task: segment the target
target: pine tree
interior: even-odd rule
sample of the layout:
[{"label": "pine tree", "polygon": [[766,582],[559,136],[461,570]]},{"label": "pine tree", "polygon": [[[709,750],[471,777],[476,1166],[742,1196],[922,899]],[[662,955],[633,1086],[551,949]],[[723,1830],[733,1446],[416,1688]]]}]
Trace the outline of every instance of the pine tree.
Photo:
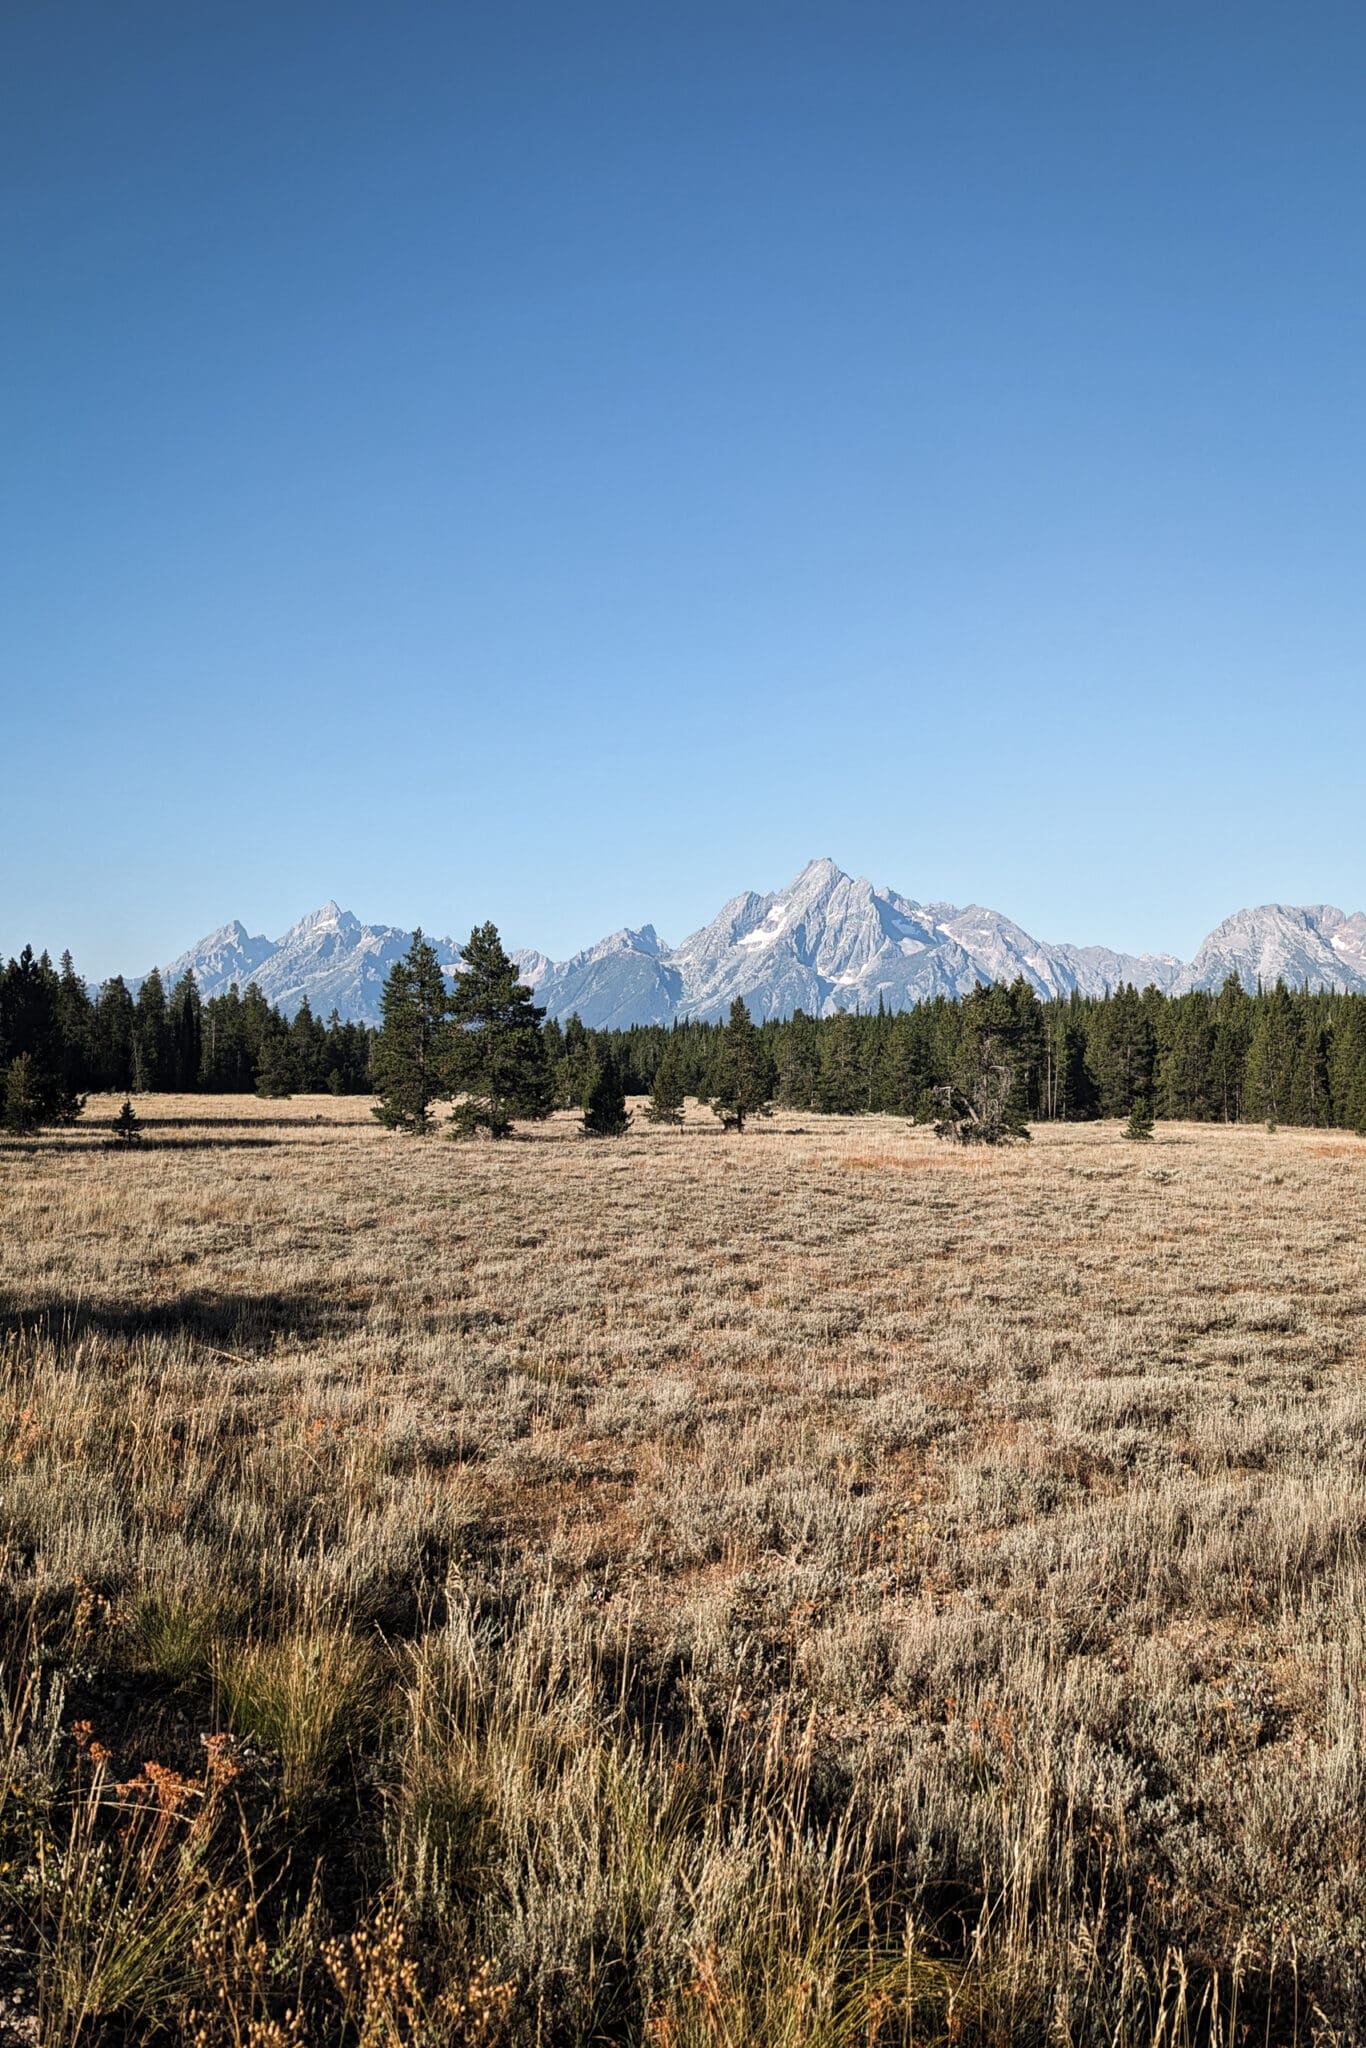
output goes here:
[{"label": "pine tree", "polygon": [[1168,1039],[1159,1062],[1159,1097],[1166,1115],[1174,1119],[1206,1120],[1219,1110],[1215,1079],[1215,1005],[1207,992],[1194,992],[1169,1005],[1173,1014]]},{"label": "pine tree", "polygon": [[1307,1014],[1301,1032],[1291,1088],[1289,1115],[1292,1124],[1302,1127],[1318,1127],[1328,1122],[1330,1114],[1328,1068],[1329,1039],[1321,1008],[1313,1007]]},{"label": "pine tree", "polygon": [[1134,1141],[1151,1141],[1154,1135],[1154,1121],[1149,1101],[1144,1097],[1137,1097],[1133,1103],[1123,1135],[1126,1139]]},{"label": "pine tree", "polygon": [[1101,1116],[1125,1116],[1138,1096],[1151,1097],[1156,1047],[1150,1011],[1134,986],[1123,983],[1095,1009],[1088,1037],[1088,1060],[1098,1091]]},{"label": "pine tree", "polygon": [[17,960],[11,958],[0,977],[0,1071],[10,1077],[5,1081],[6,1102],[13,1105],[0,1110],[11,1129],[36,1129],[46,1125],[72,1125],[85,1105],[68,1078],[60,1020],[61,983],[46,953],[37,959],[27,945]]},{"label": "pine tree", "polygon": [[918,1116],[929,1081],[927,1050],[917,1011],[899,1012],[893,1019],[882,1052],[879,1085],[879,1106],[888,1113],[911,1117]]},{"label": "pine tree", "polygon": [[451,1116],[455,1134],[470,1137],[482,1129],[495,1139],[509,1136],[514,1118],[543,1120],[555,1105],[555,1088],[540,1028],[545,1010],[536,1006],[531,990],[522,984],[492,922],[473,930],[462,954],[463,967],[457,979],[451,1010],[456,1025],[450,1066],[453,1087],[465,1093]]},{"label": "pine tree", "polygon": [[959,1041],[951,1065],[949,1078],[932,1091],[940,1112],[935,1125],[936,1135],[963,1143],[995,1144],[1030,1140],[1024,1097],[1024,1082],[1015,1047],[1017,1017],[1010,991],[1001,985],[979,986],[961,1004]]},{"label": "pine tree", "polygon": [[546,1048],[546,1058],[551,1061],[557,1107],[567,1108],[581,1105],[592,1077],[594,1062],[592,1042],[590,1035],[577,1013],[572,1013],[564,1024],[558,1058],[553,1055],[553,1040]]},{"label": "pine tree", "polygon": [[681,1040],[676,1032],[670,1034],[655,1074],[651,1095],[645,1114],[651,1123],[678,1126],[684,1122],[684,1106],[686,1098],[685,1065]]},{"label": "pine tree", "polygon": [[742,1132],[749,1116],[771,1116],[774,1085],[773,1066],[743,999],[734,999],[711,1069],[709,1106],[722,1123],[723,1129]]},{"label": "pine tree", "polygon": [[1011,1056],[1015,1071],[1018,1106],[1024,1116],[1041,1112],[1043,1106],[1044,1074],[1047,1052],[1047,1017],[1036,992],[1024,976],[1020,974],[1007,989],[1012,1019],[1010,1034]]},{"label": "pine tree", "polygon": [[250,1078],[247,1085],[255,1087],[255,1078],[266,1047],[278,1031],[278,1019],[258,985],[253,980],[247,986],[242,997],[239,1018],[240,1041],[245,1064]]},{"label": "pine tree", "polygon": [[3,1097],[0,1101],[0,1120],[6,1130],[15,1135],[29,1135],[37,1132],[44,1122],[42,1085],[32,1055],[25,1051],[10,1062],[3,1074]]},{"label": "pine tree", "polygon": [[321,1020],[315,1017],[305,996],[289,1028],[296,1083],[301,1093],[318,1093],[324,1089],[327,1071],[327,1031]]},{"label": "pine tree", "polygon": [[166,1000],[160,972],[154,967],[142,983],[135,1005],[134,1048],[134,1086],[140,1091],[149,1092],[164,1088],[168,1080],[170,1060]]},{"label": "pine tree", "polygon": [[783,1028],[776,1062],[778,1099],[784,1107],[804,1111],[813,1108],[821,1058],[819,1033],[816,1021],[798,1007]]},{"label": "pine tree", "polygon": [[1366,1134],[1366,998],[1345,998],[1334,1024],[1329,1062],[1333,1122],[1336,1126]]},{"label": "pine tree", "polygon": [[256,1072],[256,1093],[263,1098],[287,1098],[293,1094],[296,1084],[295,1068],[287,1030],[281,1028],[268,1039],[262,1049]]},{"label": "pine tree", "polygon": [[822,1112],[830,1114],[855,1114],[863,1106],[864,1078],[862,1067],[859,1022],[853,1012],[844,1011],[830,1021],[823,1031],[820,1048],[820,1065],[815,1087],[814,1106]]},{"label": "pine tree", "polygon": [[178,1091],[195,1090],[199,1084],[202,1059],[202,1013],[197,984],[192,970],[187,970],[175,986],[169,999],[166,1025],[167,1085]]},{"label": "pine tree", "polygon": [[94,1008],[85,985],[76,973],[70,952],[66,950],[61,957],[61,971],[56,996],[56,1012],[61,1051],[62,1075],[66,1089],[72,1095],[95,1084]]},{"label": "pine tree", "polygon": [[1214,1029],[1211,1055],[1213,1100],[1217,1115],[1225,1122],[1237,1121],[1242,1117],[1246,1062],[1252,1029],[1252,1002],[1236,973],[1225,978],[1214,1005]]},{"label": "pine tree", "polygon": [[378,1099],[373,1113],[386,1127],[424,1135],[431,1127],[431,1104],[452,1094],[452,1002],[436,952],[419,929],[415,931],[407,954],[392,966],[382,991],[382,1023],[372,1056],[373,1080]]},{"label": "pine tree", "polygon": [[1249,1120],[1284,1121],[1287,1116],[1298,1049],[1294,1009],[1285,983],[1279,979],[1269,993],[1259,996],[1255,1005],[1255,1021],[1246,1057],[1243,1114]]},{"label": "pine tree", "polygon": [[112,1142],[122,1149],[128,1149],[143,1142],[145,1134],[140,1120],[133,1109],[131,1100],[125,1097],[120,1112],[111,1124]]},{"label": "pine tree", "polygon": [[609,1047],[603,1047],[583,1101],[582,1131],[585,1136],[597,1138],[619,1138],[625,1134],[633,1118],[626,1106],[626,1095],[619,1066]]},{"label": "pine tree", "polygon": [[1079,1015],[1069,1015],[1062,1025],[1055,1045],[1057,1114],[1067,1121],[1093,1121],[1099,1114],[1099,1097],[1087,1058],[1087,1032]]},{"label": "pine tree", "polygon": [[132,1087],[134,1078],[135,1009],[132,998],[122,977],[116,976],[102,985],[95,1009],[94,1024],[94,1058],[97,1083],[100,1088],[125,1092]]}]

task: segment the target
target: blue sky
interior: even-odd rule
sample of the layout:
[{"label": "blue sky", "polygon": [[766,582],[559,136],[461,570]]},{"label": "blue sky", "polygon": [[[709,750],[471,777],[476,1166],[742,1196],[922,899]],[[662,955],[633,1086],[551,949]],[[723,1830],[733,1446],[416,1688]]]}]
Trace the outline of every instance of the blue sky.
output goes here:
[{"label": "blue sky", "polygon": [[9,0],[0,16],[0,947],[70,944],[88,974],[140,969],[233,915],[272,935],[331,894],[363,916],[463,933],[478,918],[557,955],[647,917],[675,940],[741,887],[774,887],[819,852],[917,897],[988,901],[1042,936],[1189,952],[1220,916],[1266,898],[1366,905],[1366,122],[1366,16],[1345,6],[833,4],[521,4]]}]

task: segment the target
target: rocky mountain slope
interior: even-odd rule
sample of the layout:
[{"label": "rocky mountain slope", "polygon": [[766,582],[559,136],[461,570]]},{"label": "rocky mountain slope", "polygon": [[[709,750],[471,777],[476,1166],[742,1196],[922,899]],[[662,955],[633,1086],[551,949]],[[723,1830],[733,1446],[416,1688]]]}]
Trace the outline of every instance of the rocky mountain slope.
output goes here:
[{"label": "rocky mountain slope", "polygon": [[[1024,976],[1041,996],[1102,993],[1124,981],[1176,991],[1217,987],[1233,972],[1251,989],[1260,981],[1366,991],[1366,914],[1347,915],[1332,906],[1266,906],[1237,913],[1208,936],[1189,965],[1165,954],[1139,956],[1037,940],[1000,913],[975,905],[923,904],[847,875],[828,859],[814,860],[781,891],[741,894],[674,948],[649,927],[621,930],[562,962],[525,949],[513,956],[549,1013],[601,1027],[723,1016],[738,995],[758,1018],[782,1016],[799,1007],[818,1015],[848,1008],[905,1008],[938,994],[961,995],[978,982]],[[230,923],[162,968],[171,981],[191,967],[205,996],[254,979],[270,1001],[292,1014],[306,997],[315,1012],[377,1022],[384,976],[410,942],[404,928],[365,925],[330,901],[273,942]],[[434,940],[442,964],[454,971],[459,942]]]},{"label": "rocky mountain slope", "polygon": [[1266,905],[1236,913],[1210,933],[1178,980],[1179,989],[1218,988],[1229,974],[1236,974],[1250,988],[1282,979],[1289,985],[1366,990],[1366,914],[1359,912],[1349,917],[1334,906]]}]

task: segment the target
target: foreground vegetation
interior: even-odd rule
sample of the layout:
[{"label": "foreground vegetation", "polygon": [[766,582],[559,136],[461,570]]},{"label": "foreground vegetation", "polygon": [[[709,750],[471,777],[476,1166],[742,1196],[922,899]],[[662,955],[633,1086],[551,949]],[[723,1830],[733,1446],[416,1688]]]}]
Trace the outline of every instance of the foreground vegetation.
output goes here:
[{"label": "foreground vegetation", "polygon": [[422,1145],[380,1130],[363,1101],[222,1102],[142,1098],[144,1146],[105,1149],[114,1101],[92,1103],[79,1130],[0,1148],[5,1653],[0,1730],[0,2035],[25,2042],[668,2044],[1350,2042],[1366,2027],[1366,1579],[1360,1238],[1366,1146],[1353,1138],[1182,1125],[1134,1147],[1114,1124],[1051,1127],[1020,1151],[961,1151],[892,1120],[779,1116],[737,1145],[707,1117],[593,1146],[564,1115],[502,1145]]}]

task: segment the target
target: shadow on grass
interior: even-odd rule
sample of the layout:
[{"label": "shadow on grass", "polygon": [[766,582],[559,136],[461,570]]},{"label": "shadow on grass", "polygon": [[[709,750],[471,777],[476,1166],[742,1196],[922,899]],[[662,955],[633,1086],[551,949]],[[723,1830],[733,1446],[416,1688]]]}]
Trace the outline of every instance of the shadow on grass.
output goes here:
[{"label": "shadow on grass", "polygon": [[312,1342],[338,1333],[366,1312],[365,1300],[344,1300],[316,1291],[265,1290],[258,1292],[225,1292],[207,1289],[186,1291],[165,1299],[138,1303],[81,1298],[69,1299],[50,1292],[42,1299],[21,1299],[10,1291],[0,1291],[0,1335],[72,1345],[92,1336],[127,1344],[147,1337],[197,1344],[219,1352],[257,1354],[271,1350],[281,1341]]},{"label": "shadow on grass", "polygon": [[[138,1113],[138,1123],[145,1131],[178,1130],[310,1130],[330,1125],[340,1128],[348,1127],[345,1120],[324,1118],[321,1114],[302,1113],[296,1116],[270,1115],[159,1115]],[[93,1122],[83,1127],[93,1134],[108,1126]]]},{"label": "shadow on grass", "polygon": [[148,1135],[136,1146],[123,1146],[110,1136],[108,1126],[94,1125],[60,1136],[48,1135],[27,1139],[0,1139],[0,1156],[24,1156],[55,1153],[88,1156],[96,1152],[108,1152],[128,1156],[138,1156],[153,1151],[186,1150],[265,1149],[278,1147],[284,1140],[274,1136],[237,1135],[233,1127],[226,1127],[225,1134],[219,1137]]}]

